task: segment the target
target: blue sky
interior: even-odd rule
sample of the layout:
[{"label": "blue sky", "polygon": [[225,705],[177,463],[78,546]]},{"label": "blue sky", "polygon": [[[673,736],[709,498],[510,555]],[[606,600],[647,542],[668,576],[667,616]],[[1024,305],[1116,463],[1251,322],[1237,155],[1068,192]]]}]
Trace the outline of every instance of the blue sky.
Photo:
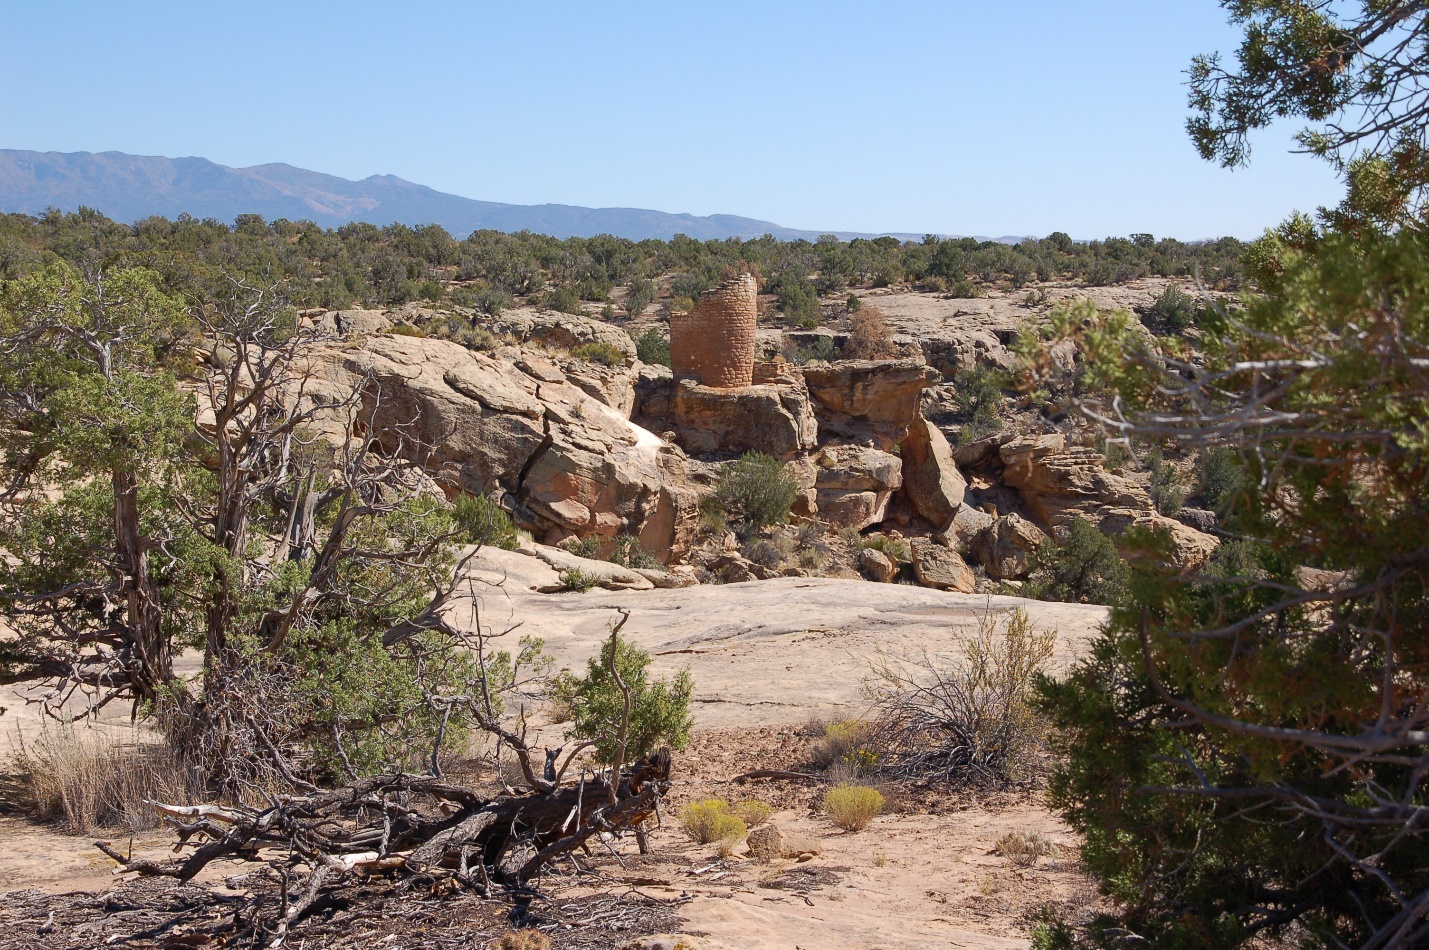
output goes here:
[{"label": "blue sky", "polygon": [[0,0],[0,147],[202,156],[233,167],[278,161],[354,179],[385,172],[463,196],[507,202],[642,207],[674,212],[742,214],[798,228],[1036,236],[1061,229],[1083,239],[1143,231],[1188,239],[1222,235],[1253,236],[1291,212],[1337,201],[1334,173],[1312,157],[1290,154],[1292,126],[1259,136],[1250,168],[1231,172],[1200,161],[1185,134],[1185,69],[1193,53],[1233,48],[1236,37],[1215,0],[996,0],[667,3],[517,2],[88,2]]}]

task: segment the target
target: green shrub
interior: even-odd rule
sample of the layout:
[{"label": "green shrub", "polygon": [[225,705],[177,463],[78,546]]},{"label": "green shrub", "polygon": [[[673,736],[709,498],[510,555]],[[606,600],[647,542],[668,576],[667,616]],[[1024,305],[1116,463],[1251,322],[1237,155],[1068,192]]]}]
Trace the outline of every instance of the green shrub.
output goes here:
[{"label": "green shrub", "polygon": [[1031,576],[1021,589],[1021,595],[1040,600],[1113,605],[1120,603],[1126,595],[1130,571],[1112,539],[1079,516],[1068,527],[1061,543],[1049,538],[1030,558]]},{"label": "green shrub", "polygon": [[638,277],[631,279],[625,301],[625,305],[630,318],[638,317],[656,298],[656,292],[653,282],[646,278]]},{"label": "green shrub", "polygon": [[816,769],[853,778],[861,777],[873,771],[879,762],[880,754],[870,746],[874,740],[875,730],[869,721],[850,719],[827,723],[822,726],[822,733],[810,750],[810,764]]},{"label": "green shrub", "polygon": [[709,844],[725,842],[736,843],[747,834],[748,826],[745,820],[733,812],[728,802],[722,799],[711,798],[688,804],[680,810],[679,817],[681,827],[692,840],[700,844]]},{"label": "green shrub", "polygon": [[772,807],[765,802],[755,799],[751,799],[737,803],[733,807],[734,813],[750,827],[757,827],[767,821],[773,813]]},{"label": "green shrub", "polygon": [[578,568],[571,568],[561,573],[560,577],[565,590],[570,592],[587,593],[599,583],[599,577],[587,573]]},{"label": "green shrub", "polygon": [[1203,454],[1198,467],[1198,488],[1193,500],[1201,507],[1225,516],[1231,511],[1236,497],[1242,490],[1244,468],[1237,450],[1227,446],[1218,446]]},{"label": "green shrub", "polygon": [[571,314],[579,315],[584,313],[580,295],[575,289],[568,285],[562,284],[545,293],[542,298],[542,305],[549,309]]},{"label": "green shrub", "polygon": [[504,550],[516,550],[519,546],[519,535],[509,515],[497,502],[485,495],[462,495],[454,506],[453,517],[466,543],[500,548]]},{"label": "green shrub", "polygon": [[1196,319],[1197,305],[1195,299],[1184,293],[1176,283],[1172,283],[1167,286],[1148,310],[1147,315],[1156,326],[1177,332],[1181,332],[1195,324]]},{"label": "green shrub", "polygon": [[959,441],[964,444],[977,440],[1000,430],[1004,426],[1000,414],[1003,380],[1002,374],[985,366],[979,365],[971,369],[960,370],[954,375],[952,397],[957,420],[964,423],[959,434]]},{"label": "green shrub", "polygon": [[511,294],[504,290],[492,287],[481,287],[474,290],[462,287],[452,289],[450,296],[451,302],[459,306],[469,307],[493,316],[513,307],[515,303]]},{"label": "green shrub", "polygon": [[639,538],[628,534],[621,534],[614,539],[609,560],[613,563],[630,568],[655,570],[662,567],[661,562],[642,548]]},{"label": "green shrub", "polygon": [[637,350],[637,358],[642,362],[653,365],[670,366],[670,344],[668,338],[656,328],[651,327],[635,338]]},{"label": "green shrub", "polygon": [[388,335],[421,338],[425,338],[429,335],[418,328],[405,324],[395,324],[387,330]]},{"label": "green shrub", "polygon": [[1159,446],[1153,446],[1148,453],[1146,461],[1149,478],[1148,492],[1155,508],[1162,515],[1173,516],[1182,508],[1186,493],[1180,473],[1174,466],[1166,462]]},{"label": "green shrub", "polygon": [[817,362],[832,362],[840,357],[839,347],[832,336],[821,335],[816,337],[812,343],[802,347],[786,337],[783,344],[783,354],[788,361],[801,365]]},{"label": "green shrub", "polygon": [[621,349],[613,344],[601,341],[592,341],[580,344],[571,350],[571,355],[577,358],[611,367],[625,365],[625,354]]},{"label": "green shrub", "polygon": [[[689,707],[693,690],[693,681],[688,671],[679,671],[670,678],[652,679],[649,675],[650,654],[621,639],[615,653],[615,665],[630,692],[631,712],[627,736],[626,759],[631,761],[664,745],[680,750],[687,744],[692,723]],[[625,700],[610,672],[611,642],[606,639],[599,656],[589,659],[583,677],[564,672],[553,680],[552,694],[556,701],[570,710],[571,724],[568,734],[572,738],[595,742],[595,754],[603,762],[612,762],[617,750],[617,727]]]},{"label": "green shrub", "polygon": [[728,523],[736,526],[737,533],[748,538],[764,527],[785,523],[799,492],[797,484],[777,459],[756,451],[750,451],[721,470],[715,492],[702,501],[702,506],[716,512]]},{"label": "green shrub", "polygon": [[842,785],[826,791],[824,799],[824,810],[832,822],[839,828],[852,832],[861,831],[884,810],[885,798],[877,789],[863,786]]},{"label": "green shrub", "polygon": [[886,534],[878,533],[858,538],[858,546],[862,549],[871,549],[880,551],[888,557],[895,565],[911,563],[912,558],[910,543],[904,539],[891,537]]},{"label": "green shrub", "polygon": [[846,312],[852,314],[858,312],[862,306],[862,301],[856,294],[850,293],[847,298],[845,304]]}]

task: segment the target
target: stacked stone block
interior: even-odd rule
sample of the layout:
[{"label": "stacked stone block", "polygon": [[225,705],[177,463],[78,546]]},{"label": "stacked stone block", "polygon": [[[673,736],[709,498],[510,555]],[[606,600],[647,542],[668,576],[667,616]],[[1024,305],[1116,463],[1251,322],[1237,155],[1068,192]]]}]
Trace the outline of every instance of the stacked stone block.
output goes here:
[{"label": "stacked stone block", "polygon": [[670,338],[672,371],[676,377],[689,377],[706,386],[717,388],[749,387],[753,380],[757,319],[757,281],[752,275],[746,273],[723,282],[717,287],[704,293],[689,314],[671,314]]}]

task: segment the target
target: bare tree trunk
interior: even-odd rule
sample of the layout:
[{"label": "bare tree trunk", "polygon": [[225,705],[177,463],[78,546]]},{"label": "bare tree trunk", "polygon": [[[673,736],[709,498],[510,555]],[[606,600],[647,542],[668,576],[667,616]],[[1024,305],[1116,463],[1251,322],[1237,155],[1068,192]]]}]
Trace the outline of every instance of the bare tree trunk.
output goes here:
[{"label": "bare tree trunk", "polygon": [[127,657],[122,658],[136,700],[152,700],[158,696],[160,688],[173,677],[171,648],[162,628],[162,609],[157,589],[150,574],[148,562],[148,545],[141,533],[137,478],[132,472],[116,469],[112,473],[116,554],[116,570],[121,573],[120,586],[126,598]]}]

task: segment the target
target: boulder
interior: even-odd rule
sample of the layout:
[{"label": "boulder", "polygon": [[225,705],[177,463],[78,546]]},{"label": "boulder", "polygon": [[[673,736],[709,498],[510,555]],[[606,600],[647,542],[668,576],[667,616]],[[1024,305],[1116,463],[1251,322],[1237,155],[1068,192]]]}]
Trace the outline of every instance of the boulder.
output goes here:
[{"label": "boulder", "polygon": [[913,566],[916,578],[922,586],[965,593],[975,592],[976,577],[956,551],[938,544],[930,539],[918,538],[911,542]]},{"label": "boulder", "polygon": [[871,490],[879,492],[891,492],[903,485],[903,461],[898,455],[861,445],[830,445],[822,448],[814,458],[817,487],[823,490]]},{"label": "boulder", "polygon": [[916,511],[937,529],[942,529],[949,525],[963,502],[968,484],[954,461],[952,449],[943,433],[920,415],[910,425],[901,449],[903,490]]},{"label": "boulder", "polygon": [[905,439],[909,427],[918,416],[923,389],[940,377],[920,360],[847,360],[829,364],[804,366],[801,373],[815,404],[815,412],[821,431],[851,440],[870,438],[881,448],[890,450]]},{"label": "boulder", "polygon": [[859,551],[858,564],[861,570],[872,580],[882,583],[888,583],[893,581],[897,574],[897,565],[883,552],[873,548],[865,548]]},{"label": "boulder", "polygon": [[[1118,538],[1132,527],[1167,532],[1172,543],[1172,563],[1164,566],[1178,568],[1185,571],[1195,571],[1205,566],[1221,542],[1216,538],[1156,512],[1138,509],[1108,509],[1099,513],[1099,518],[1093,522],[1104,533]],[[1140,552],[1123,550],[1124,555],[1135,556]]]},{"label": "boulder", "polygon": [[964,502],[959,506],[947,528],[937,534],[939,541],[945,541],[952,547],[962,543],[970,543],[976,535],[994,523],[995,517]]},{"label": "boulder", "polygon": [[902,461],[897,455],[862,445],[826,445],[815,458],[817,510],[821,518],[833,526],[860,529],[884,520],[892,494],[902,485]]},{"label": "boulder", "polygon": [[1047,539],[1046,534],[1030,522],[1014,513],[999,517],[975,536],[969,547],[970,557],[984,568],[990,578],[1000,580],[1024,577],[1030,571],[1029,558]]},{"label": "boulder", "polygon": [[315,317],[315,323],[320,330],[337,338],[346,339],[359,339],[383,333],[393,327],[393,320],[386,312],[374,310],[345,310],[323,312]]},{"label": "boulder", "polygon": [[1219,525],[1219,519],[1216,513],[1206,509],[1183,507],[1173,514],[1176,520],[1198,531],[1209,534],[1215,532]]},{"label": "boulder", "polygon": [[831,490],[820,489],[817,493],[817,509],[820,517],[832,527],[859,530],[883,521],[886,516],[891,492],[864,491],[835,489]]},{"label": "boulder", "polygon": [[806,854],[816,855],[822,852],[822,845],[819,840],[810,836],[787,832],[771,821],[751,829],[746,838],[746,846],[750,855],[757,858],[768,859],[797,857]]}]

